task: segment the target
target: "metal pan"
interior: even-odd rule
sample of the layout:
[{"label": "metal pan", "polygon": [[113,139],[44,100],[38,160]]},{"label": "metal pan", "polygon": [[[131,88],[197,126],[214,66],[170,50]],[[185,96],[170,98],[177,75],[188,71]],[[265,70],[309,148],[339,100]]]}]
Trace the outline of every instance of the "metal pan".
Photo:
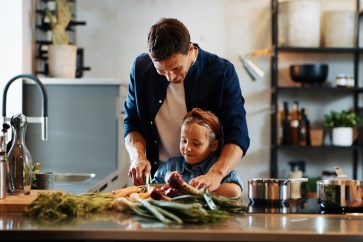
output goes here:
[{"label": "metal pan", "polygon": [[249,200],[254,203],[259,203],[268,202],[266,203],[275,202],[283,202],[291,198],[291,182],[305,182],[309,180],[307,178],[287,179],[276,179],[260,178],[252,179],[248,180],[248,192]]}]

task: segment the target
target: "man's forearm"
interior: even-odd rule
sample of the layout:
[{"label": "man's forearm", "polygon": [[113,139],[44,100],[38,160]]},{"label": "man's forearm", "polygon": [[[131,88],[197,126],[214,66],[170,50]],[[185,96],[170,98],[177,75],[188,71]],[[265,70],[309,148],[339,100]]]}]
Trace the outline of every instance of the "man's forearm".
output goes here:
[{"label": "man's forearm", "polygon": [[227,176],[238,164],[243,156],[243,151],[238,145],[234,144],[225,144],[222,149],[221,153],[218,159],[215,164],[211,167],[210,171],[212,171],[220,175],[223,177]]},{"label": "man's forearm", "polygon": [[125,145],[128,152],[130,156],[130,160],[133,161],[134,161],[144,158],[142,159],[146,159],[145,155],[146,143],[146,142],[142,135],[138,132],[134,131],[135,132],[130,132],[125,138]]}]

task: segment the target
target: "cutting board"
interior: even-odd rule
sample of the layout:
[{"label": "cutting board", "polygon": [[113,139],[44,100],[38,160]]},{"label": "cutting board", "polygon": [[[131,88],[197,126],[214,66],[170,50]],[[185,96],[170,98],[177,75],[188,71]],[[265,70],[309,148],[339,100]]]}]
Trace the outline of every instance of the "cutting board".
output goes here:
[{"label": "cutting board", "polygon": [[64,193],[64,191],[60,190],[31,190],[31,193],[28,195],[7,195],[5,199],[0,199],[0,212],[21,212],[25,211],[26,207],[37,198],[38,194],[40,193],[55,192],[59,192]]}]

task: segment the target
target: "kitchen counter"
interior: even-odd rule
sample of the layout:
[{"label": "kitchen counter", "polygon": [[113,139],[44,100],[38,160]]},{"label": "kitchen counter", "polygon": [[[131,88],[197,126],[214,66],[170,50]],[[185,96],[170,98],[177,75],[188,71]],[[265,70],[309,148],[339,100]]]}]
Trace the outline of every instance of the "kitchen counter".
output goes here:
[{"label": "kitchen counter", "polygon": [[18,213],[0,213],[0,239],[9,239],[25,240],[34,239],[44,239],[51,240],[55,238],[63,240],[90,240],[139,241],[311,241],[327,241],[331,242],[338,241],[363,241],[363,215],[338,215],[274,214],[238,214],[226,221],[214,224],[200,225],[167,226],[160,223],[145,221],[119,213],[115,213],[96,216],[95,215],[83,220],[79,220],[61,224],[45,224],[33,219],[27,218]]}]

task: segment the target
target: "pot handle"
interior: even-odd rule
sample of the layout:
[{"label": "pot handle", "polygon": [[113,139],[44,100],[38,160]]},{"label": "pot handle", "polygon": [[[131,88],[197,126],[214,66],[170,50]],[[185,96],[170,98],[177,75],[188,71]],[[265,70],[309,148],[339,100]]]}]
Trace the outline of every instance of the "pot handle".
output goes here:
[{"label": "pot handle", "polygon": [[290,178],[292,179],[287,179],[282,183],[287,184],[289,182],[308,182],[308,178]]},{"label": "pot handle", "polygon": [[339,166],[335,167],[334,166],[334,170],[339,180],[340,179],[346,179],[347,177],[347,176],[342,170]]}]

